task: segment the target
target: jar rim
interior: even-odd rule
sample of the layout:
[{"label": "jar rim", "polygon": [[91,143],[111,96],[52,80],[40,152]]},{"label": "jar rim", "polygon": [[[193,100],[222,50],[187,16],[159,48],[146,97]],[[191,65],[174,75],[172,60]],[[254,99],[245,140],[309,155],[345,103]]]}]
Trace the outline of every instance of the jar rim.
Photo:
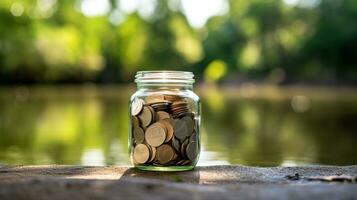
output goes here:
[{"label": "jar rim", "polygon": [[164,70],[153,70],[149,71],[138,71],[135,76],[135,82],[139,84],[162,84],[160,83],[167,84],[192,84],[195,82],[193,73],[188,71],[184,71]]}]

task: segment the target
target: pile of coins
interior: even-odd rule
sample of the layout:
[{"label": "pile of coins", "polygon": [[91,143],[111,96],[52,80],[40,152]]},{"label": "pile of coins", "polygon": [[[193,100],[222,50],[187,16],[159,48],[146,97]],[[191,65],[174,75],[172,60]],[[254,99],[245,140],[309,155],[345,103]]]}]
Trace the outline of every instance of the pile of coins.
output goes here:
[{"label": "pile of coins", "polygon": [[195,121],[194,114],[190,109],[188,101],[184,98],[178,95],[166,95],[157,94],[153,95],[150,95],[142,99],[137,97],[131,104],[132,142],[133,147],[132,156],[135,165],[176,166],[190,165],[196,162],[199,151],[199,145],[197,128],[198,128],[197,122]]}]

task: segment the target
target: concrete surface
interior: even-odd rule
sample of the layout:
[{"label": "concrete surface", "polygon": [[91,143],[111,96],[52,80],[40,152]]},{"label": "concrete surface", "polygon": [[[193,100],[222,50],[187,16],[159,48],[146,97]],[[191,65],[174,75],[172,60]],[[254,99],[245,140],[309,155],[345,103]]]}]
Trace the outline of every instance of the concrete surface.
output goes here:
[{"label": "concrete surface", "polygon": [[194,171],[180,172],[148,172],[126,167],[98,167],[76,166],[64,166],[53,165],[49,166],[0,166],[0,199],[73,199],[77,200],[86,199],[167,199],[253,199],[357,199],[357,166],[345,166],[341,167],[333,166],[276,167],[272,167],[218,166],[197,167]]}]

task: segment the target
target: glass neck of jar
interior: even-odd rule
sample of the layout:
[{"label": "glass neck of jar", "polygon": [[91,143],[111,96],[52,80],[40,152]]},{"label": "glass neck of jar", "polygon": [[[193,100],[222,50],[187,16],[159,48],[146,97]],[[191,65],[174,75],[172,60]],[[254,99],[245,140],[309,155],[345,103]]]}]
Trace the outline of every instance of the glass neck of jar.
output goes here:
[{"label": "glass neck of jar", "polygon": [[140,89],[147,89],[149,90],[154,89],[158,90],[159,89],[169,89],[192,90],[194,80],[193,78],[194,76],[192,72],[182,71],[138,71],[135,77],[135,81],[137,84],[137,88]]},{"label": "glass neck of jar", "polygon": [[171,84],[163,83],[137,83],[137,89],[139,90],[143,89],[141,90],[193,90],[193,84],[182,84],[184,83],[177,84],[169,83]]}]

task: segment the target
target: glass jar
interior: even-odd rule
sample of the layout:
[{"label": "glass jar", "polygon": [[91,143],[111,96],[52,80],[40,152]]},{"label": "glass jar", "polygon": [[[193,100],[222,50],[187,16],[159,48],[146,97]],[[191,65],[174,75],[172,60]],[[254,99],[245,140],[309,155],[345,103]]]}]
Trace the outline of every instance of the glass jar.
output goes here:
[{"label": "glass jar", "polygon": [[193,91],[194,76],[192,72],[176,71],[138,71],[135,77],[135,81],[137,84],[137,91],[131,96],[130,105],[129,148],[131,162],[135,167],[143,170],[160,171],[180,171],[191,170],[196,166],[200,152],[200,99]]}]

